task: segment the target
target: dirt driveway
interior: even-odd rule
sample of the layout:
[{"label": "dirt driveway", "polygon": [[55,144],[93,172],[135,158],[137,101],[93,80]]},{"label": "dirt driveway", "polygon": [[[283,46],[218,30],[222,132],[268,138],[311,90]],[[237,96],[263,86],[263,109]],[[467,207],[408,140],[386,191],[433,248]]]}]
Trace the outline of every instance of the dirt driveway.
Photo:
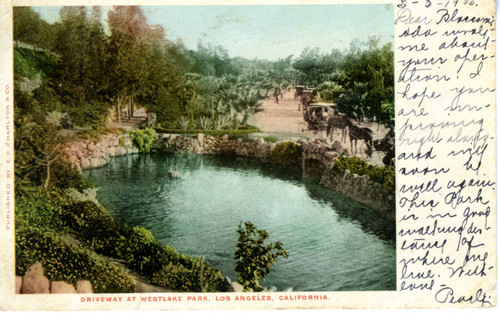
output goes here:
[{"label": "dirt driveway", "polygon": [[280,98],[278,104],[274,103],[274,98],[269,98],[262,100],[261,111],[253,115],[249,120],[249,124],[259,128],[262,133],[260,136],[274,136],[280,139],[286,139],[312,137],[319,137],[312,132],[307,131],[307,125],[303,119],[302,111],[298,112],[299,104],[299,99],[295,100],[293,91],[287,92],[286,90],[283,94],[283,98]]},{"label": "dirt driveway", "polygon": [[[261,111],[253,115],[249,120],[249,124],[254,126],[260,129],[261,133],[253,134],[260,137],[273,136],[281,140],[286,140],[304,138],[321,139],[331,143],[326,137],[326,131],[316,132],[307,130],[307,124],[304,122],[302,112],[298,110],[299,106],[299,100],[294,98],[294,91],[284,92],[277,105],[272,97],[262,100]],[[360,127],[369,127],[373,132],[373,139],[382,139],[388,131],[384,126],[371,123],[361,123]],[[374,151],[372,158],[365,158],[366,155],[359,153],[355,155],[364,159],[369,163],[376,165],[383,165],[382,159],[385,153]],[[340,141],[342,136],[338,130],[333,137],[333,141],[337,140]],[[350,143],[348,137],[344,145],[350,152]],[[358,142],[358,150],[363,144]]]}]

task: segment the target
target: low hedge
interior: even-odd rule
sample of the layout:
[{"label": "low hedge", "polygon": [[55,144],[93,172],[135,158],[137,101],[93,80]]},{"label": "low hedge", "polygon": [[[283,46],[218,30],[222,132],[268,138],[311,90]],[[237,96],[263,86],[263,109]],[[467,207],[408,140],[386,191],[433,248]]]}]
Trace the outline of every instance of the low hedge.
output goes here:
[{"label": "low hedge", "polygon": [[393,190],[395,185],[395,171],[394,167],[390,166],[377,166],[366,163],[365,161],[357,157],[353,156],[354,157],[341,156],[334,161],[333,169],[339,172],[343,172],[347,168],[351,173],[355,173],[359,175],[365,175],[370,177],[370,179],[381,184],[385,189]]},{"label": "low hedge", "polygon": [[237,129],[227,130],[213,130],[191,129],[175,129],[155,128],[157,133],[180,134],[190,134],[194,135],[200,133],[211,136],[237,135],[248,134],[252,133],[259,132],[259,129],[255,127],[246,125],[248,126],[243,126]]}]

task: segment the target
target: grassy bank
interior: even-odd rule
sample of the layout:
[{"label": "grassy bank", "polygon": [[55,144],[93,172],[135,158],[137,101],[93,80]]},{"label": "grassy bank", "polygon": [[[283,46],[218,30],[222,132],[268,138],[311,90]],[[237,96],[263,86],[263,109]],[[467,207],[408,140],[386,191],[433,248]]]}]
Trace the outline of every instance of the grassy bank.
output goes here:
[{"label": "grassy bank", "polygon": [[200,259],[180,254],[173,247],[160,244],[147,229],[136,227],[131,228],[117,223],[103,207],[87,199],[82,190],[90,185],[76,173],[65,166],[66,174],[59,172],[58,182],[73,188],[60,188],[54,183],[49,190],[38,188],[19,188],[16,200],[16,275],[23,275],[29,266],[38,261],[42,263],[47,277],[51,280],[60,280],[73,283],[81,279],[90,280],[95,292],[103,293],[112,292],[135,292],[135,279],[126,272],[130,269],[148,279],[150,283],[174,291],[226,291],[225,277],[218,271]]}]

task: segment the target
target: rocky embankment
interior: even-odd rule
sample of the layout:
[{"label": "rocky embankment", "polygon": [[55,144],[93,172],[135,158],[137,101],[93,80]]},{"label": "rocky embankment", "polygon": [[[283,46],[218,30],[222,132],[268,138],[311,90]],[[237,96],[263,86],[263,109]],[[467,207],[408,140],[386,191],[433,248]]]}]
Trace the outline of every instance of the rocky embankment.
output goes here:
[{"label": "rocky embankment", "polygon": [[380,183],[372,181],[368,176],[361,176],[351,172],[346,168],[343,173],[333,170],[327,170],[321,178],[320,184],[327,188],[334,190],[352,199],[362,203],[374,209],[387,219],[395,220],[395,196],[393,191],[384,188]]},{"label": "rocky embankment", "polygon": [[[383,188],[381,184],[374,182],[368,177],[350,173],[348,170],[340,173],[332,169],[335,160],[341,155],[348,154],[348,151],[341,142],[335,141],[332,145],[328,145],[321,140],[298,140],[294,142],[302,147],[302,170],[305,175],[318,178],[323,186],[345,195],[374,209],[386,218],[395,219],[395,199],[394,192]],[[199,134],[193,138],[176,134],[158,134],[153,150],[157,152],[176,153],[183,153],[188,152],[207,155],[228,155],[251,158],[266,162],[276,143],[269,143],[260,138],[253,139],[231,138],[227,136],[216,137]],[[98,143],[86,140],[73,142],[68,145],[65,151],[68,160],[76,169],[81,170],[98,167],[106,164],[114,156],[138,153],[137,149],[133,147],[129,134],[110,134],[103,136]]]},{"label": "rocky embankment", "polygon": [[87,140],[76,141],[69,143],[63,152],[66,156],[66,158],[78,171],[102,166],[108,163],[111,157],[124,155],[138,153],[138,149],[133,146],[129,134],[124,134],[120,135],[116,134],[108,134],[103,136],[98,142]]}]

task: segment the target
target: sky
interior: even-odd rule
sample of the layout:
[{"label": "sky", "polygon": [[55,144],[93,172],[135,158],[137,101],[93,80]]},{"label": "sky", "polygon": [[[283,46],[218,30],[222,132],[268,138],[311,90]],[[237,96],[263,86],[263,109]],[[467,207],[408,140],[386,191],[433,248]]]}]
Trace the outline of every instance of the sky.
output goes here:
[{"label": "sky", "polygon": [[[195,50],[200,40],[204,45],[221,46],[226,49],[231,57],[239,57],[275,60],[294,54],[298,56],[307,47],[311,48],[319,47],[321,53],[328,53],[334,48],[342,50],[347,49],[354,38],[365,42],[370,35],[379,34],[382,43],[392,42],[394,33],[393,16],[393,6],[389,4],[374,4],[370,5],[271,5],[249,6],[145,6],[141,7],[151,25],[161,24],[169,41],[181,38],[187,48]],[[34,7],[40,16],[52,24],[59,19],[58,11],[61,7]],[[113,8],[103,7],[104,15]]]}]

